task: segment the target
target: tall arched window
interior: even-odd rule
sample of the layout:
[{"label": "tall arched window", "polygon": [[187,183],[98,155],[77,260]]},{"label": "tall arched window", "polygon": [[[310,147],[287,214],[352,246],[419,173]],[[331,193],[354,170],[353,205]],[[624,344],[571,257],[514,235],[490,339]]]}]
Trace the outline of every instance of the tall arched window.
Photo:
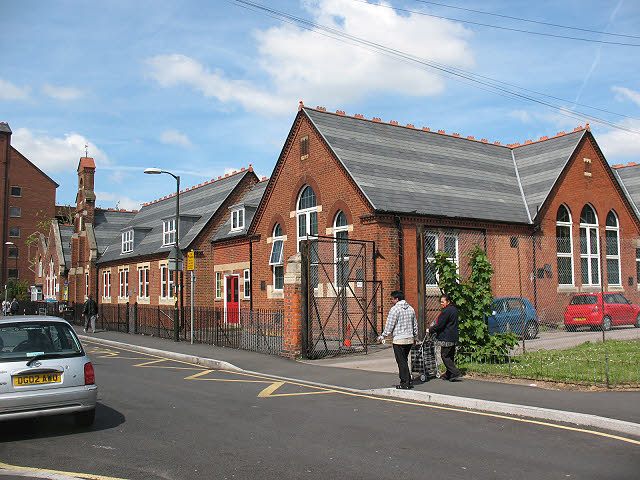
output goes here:
[{"label": "tall arched window", "polygon": [[297,219],[298,243],[298,252],[300,245],[300,241],[308,238],[312,236],[317,236],[318,229],[317,214],[317,202],[315,193],[311,186],[307,185],[302,190],[298,199],[296,215]]},{"label": "tall arched window", "polygon": [[621,285],[620,260],[619,226],[618,219],[613,210],[608,213],[606,220],[606,252],[607,274],[607,281],[609,285]]},{"label": "tall arched window", "polygon": [[572,227],[572,221],[570,212],[566,205],[561,205],[557,211],[556,225],[557,253],[557,261],[558,281],[559,285],[574,285],[573,274]]},{"label": "tall arched window", "polygon": [[339,211],[334,218],[334,224],[333,228],[334,236],[336,240],[335,245],[335,258],[336,272],[335,270],[336,281],[338,288],[342,288],[348,280],[349,276],[349,235],[346,215],[341,211]]},{"label": "tall arched window", "polygon": [[[300,241],[307,239],[312,239],[318,235],[317,199],[314,191],[311,186],[307,185],[302,189],[298,199],[296,212],[297,224],[297,250],[300,251]],[[317,242],[312,242],[309,249],[310,255],[310,282],[314,287],[318,287],[318,247]]]},{"label": "tall arched window", "polygon": [[580,245],[581,267],[581,277],[583,285],[600,285],[600,260],[599,251],[598,222],[596,213],[592,206],[587,203],[582,210],[580,218]]},{"label": "tall arched window", "polygon": [[270,259],[270,265],[272,266],[273,274],[274,290],[283,290],[284,269],[283,268],[283,244],[284,240],[282,228],[279,223],[276,223],[273,230],[272,241],[272,249]]}]

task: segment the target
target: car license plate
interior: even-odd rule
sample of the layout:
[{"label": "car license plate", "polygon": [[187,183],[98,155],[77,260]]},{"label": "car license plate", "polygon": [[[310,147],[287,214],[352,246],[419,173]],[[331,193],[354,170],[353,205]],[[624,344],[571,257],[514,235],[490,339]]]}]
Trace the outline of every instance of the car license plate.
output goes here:
[{"label": "car license plate", "polygon": [[61,374],[56,372],[54,373],[45,373],[25,375],[18,375],[13,377],[13,385],[18,386],[35,385],[57,383],[61,383]]},{"label": "car license plate", "polygon": [[578,318],[574,318],[574,321],[578,322],[582,322],[586,321],[586,318],[584,317],[576,317]]}]

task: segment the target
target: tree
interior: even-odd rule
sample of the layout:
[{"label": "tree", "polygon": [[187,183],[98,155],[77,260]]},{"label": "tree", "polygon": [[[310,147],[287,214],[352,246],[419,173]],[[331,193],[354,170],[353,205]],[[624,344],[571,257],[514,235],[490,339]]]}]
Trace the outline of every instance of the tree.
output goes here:
[{"label": "tree", "polygon": [[518,342],[517,336],[511,332],[504,334],[489,335],[488,328],[485,320],[486,316],[491,314],[491,306],[493,299],[491,288],[491,278],[494,271],[484,250],[476,246],[467,254],[471,272],[466,280],[462,279],[458,272],[458,266],[444,253],[436,253],[435,266],[438,276],[438,285],[442,293],[450,296],[452,302],[457,306],[460,315],[459,334],[460,332],[459,348],[464,352],[482,353],[503,355],[509,352]]},{"label": "tree", "polygon": [[19,301],[23,301],[30,300],[30,287],[29,282],[25,280],[21,280],[9,279],[7,282],[7,288],[6,292],[7,298],[10,302],[14,297]]},{"label": "tree", "polygon": [[[53,219],[47,216],[46,212],[44,210],[40,210],[35,214],[35,218],[38,220],[36,224],[36,230],[33,232],[26,238],[25,243],[29,250],[28,256],[29,268],[32,272],[36,272],[36,266],[38,262],[37,249],[33,258],[30,253],[32,245],[36,247],[40,241],[41,235],[46,238],[49,233]],[[60,224],[73,224],[74,216],[72,207],[68,206],[57,207],[57,211],[56,218]]]}]

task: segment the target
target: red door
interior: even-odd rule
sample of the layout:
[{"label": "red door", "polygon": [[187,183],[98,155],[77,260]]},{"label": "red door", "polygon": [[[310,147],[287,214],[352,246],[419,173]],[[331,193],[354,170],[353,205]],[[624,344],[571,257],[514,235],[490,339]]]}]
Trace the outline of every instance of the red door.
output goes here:
[{"label": "red door", "polygon": [[226,313],[227,323],[238,324],[239,322],[239,287],[238,276],[228,276],[226,279]]}]

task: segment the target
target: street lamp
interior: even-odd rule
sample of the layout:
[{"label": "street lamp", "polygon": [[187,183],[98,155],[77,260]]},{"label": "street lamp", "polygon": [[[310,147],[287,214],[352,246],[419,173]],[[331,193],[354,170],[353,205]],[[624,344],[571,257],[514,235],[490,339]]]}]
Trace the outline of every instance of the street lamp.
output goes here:
[{"label": "street lamp", "polygon": [[[178,273],[178,265],[181,254],[179,244],[179,215],[180,181],[180,177],[168,171],[165,171],[158,168],[148,168],[144,170],[144,174],[168,174],[175,178],[177,183],[176,194],[175,234],[175,240],[174,245],[170,253],[170,261],[173,257],[173,269],[176,273],[174,287],[177,294]],[[174,315],[174,341],[179,342],[179,311],[177,297],[176,295]],[[169,266],[169,271],[171,271],[171,263]]]}]

